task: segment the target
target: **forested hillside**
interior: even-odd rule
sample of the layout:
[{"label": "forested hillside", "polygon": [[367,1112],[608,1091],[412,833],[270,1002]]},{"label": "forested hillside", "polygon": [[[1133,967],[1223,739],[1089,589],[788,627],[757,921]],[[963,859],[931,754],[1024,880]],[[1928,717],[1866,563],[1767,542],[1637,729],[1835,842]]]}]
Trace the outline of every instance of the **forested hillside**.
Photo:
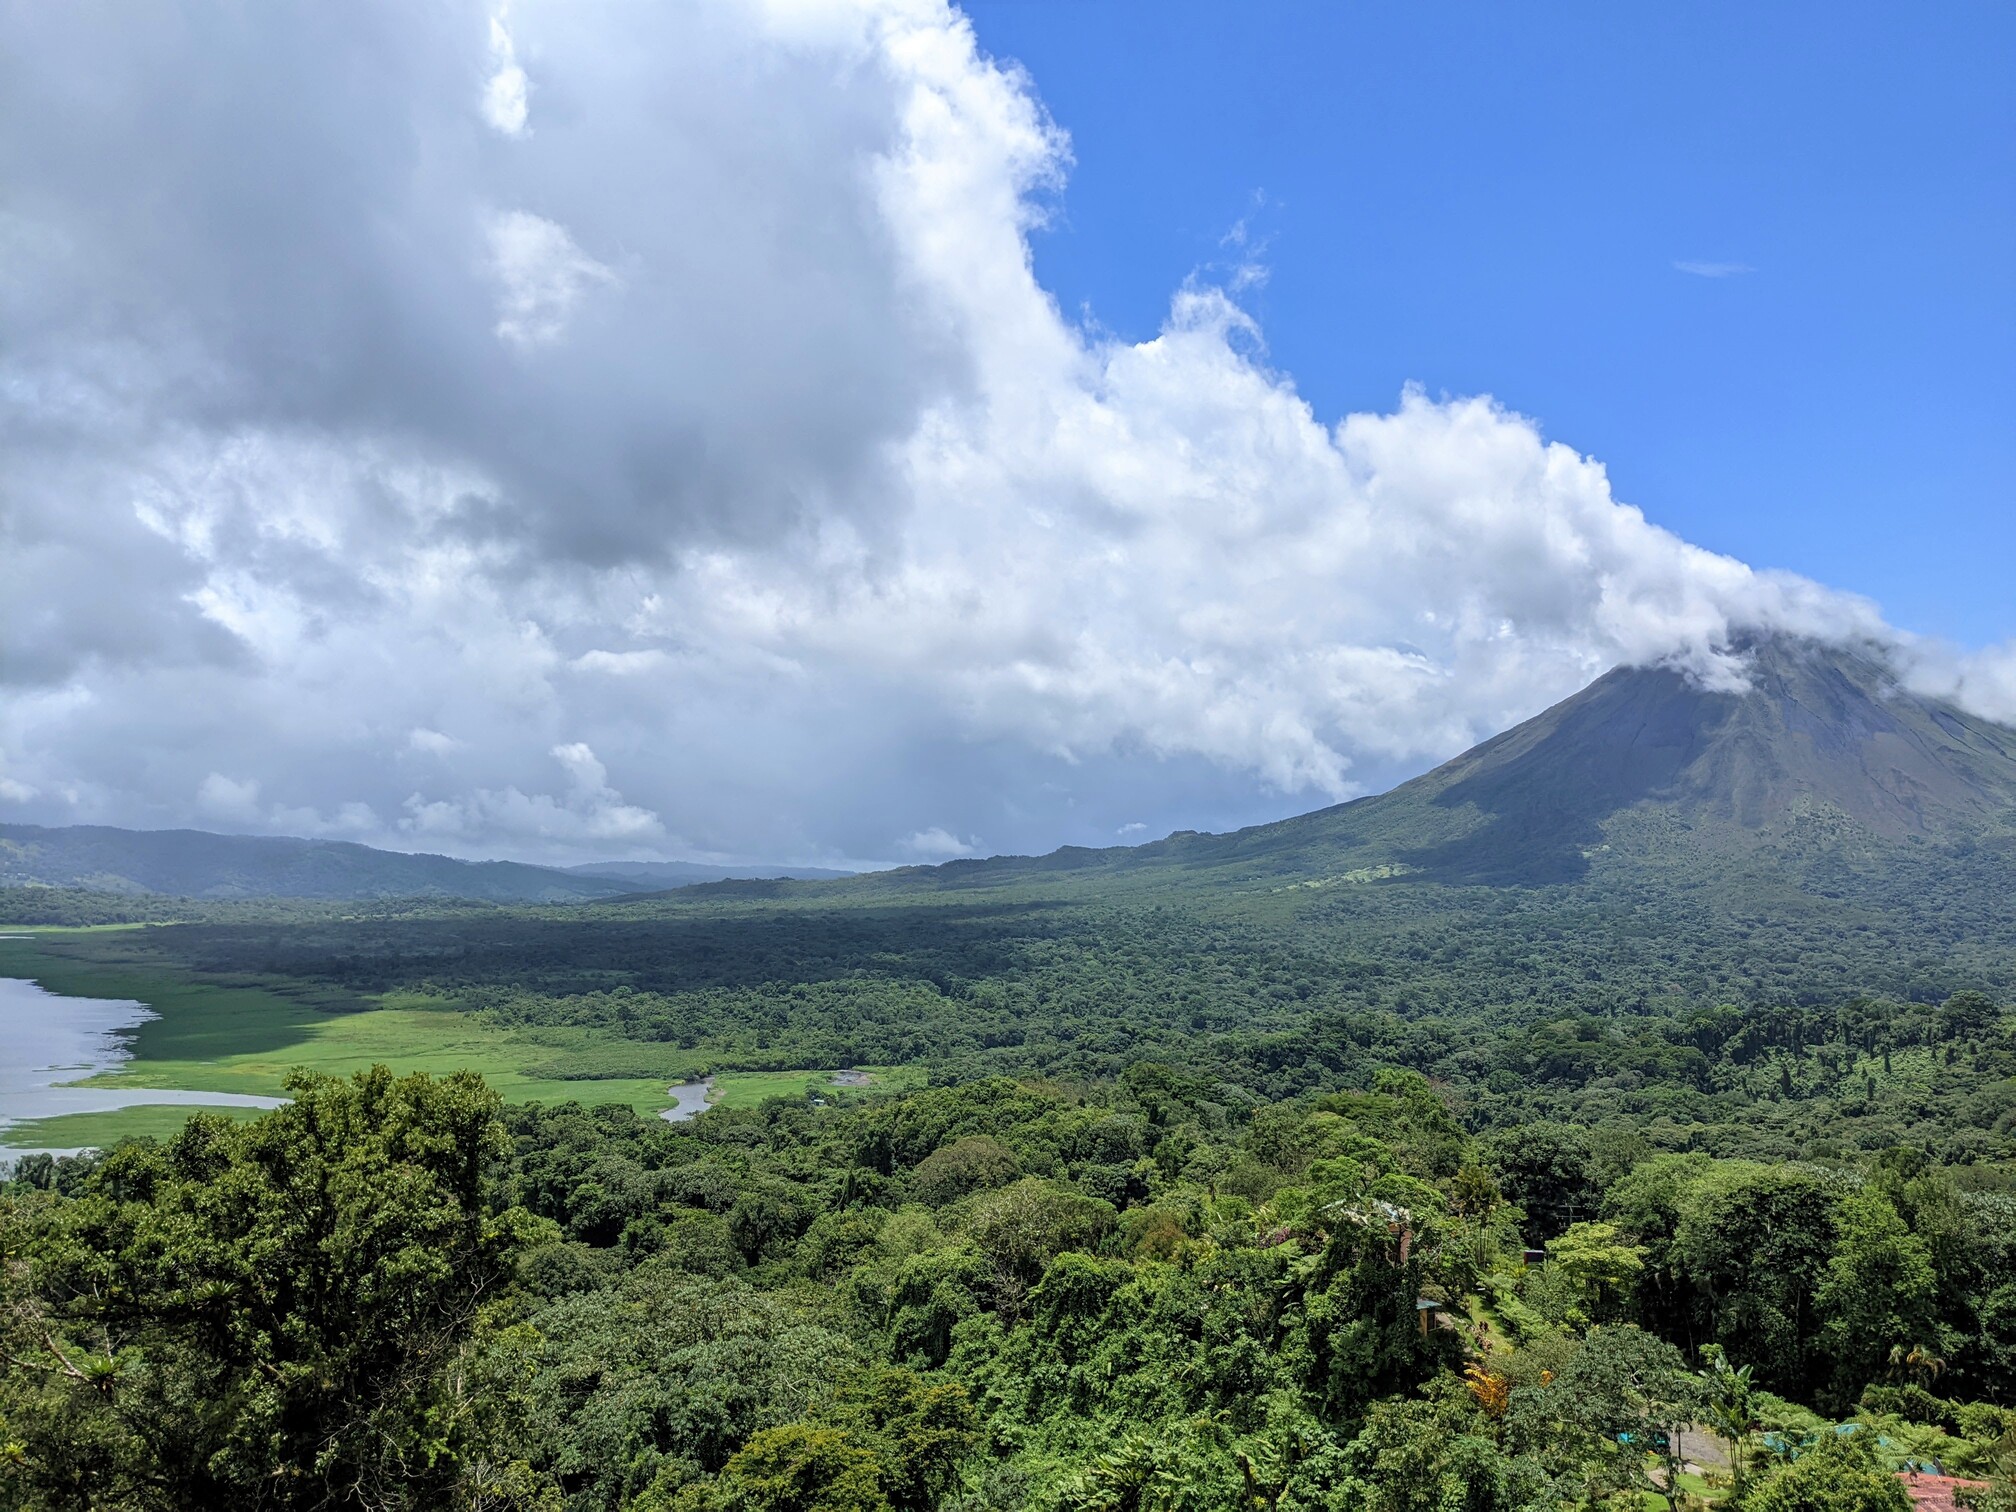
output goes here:
[{"label": "forested hillside", "polygon": [[292,898],[346,900],[423,897],[533,903],[613,897],[634,889],[625,880],[502,861],[471,863],[444,856],[395,853],[348,842],[219,834],[190,830],[141,831],[98,826],[50,827],[0,824],[0,887],[75,889],[126,895],[158,894],[187,899]]},{"label": "forested hillside", "polygon": [[85,1161],[30,1160],[0,1198],[8,1260],[0,1384],[0,1500],[19,1508],[481,1507],[849,1512],[1454,1508],[1490,1512],[1743,1498],[1753,1508],[1904,1508],[1898,1467],[1939,1465],[1992,1479],[2016,1469],[2016,1196],[1899,1150],[1861,1161],[1776,1162],[1665,1154],[1547,1124],[1475,1139],[1419,1075],[1385,1072],[1368,1088],[1267,1104],[1212,1080],[1147,1062],[1102,1084],[979,1082],[846,1107],[824,1097],[671,1126],[617,1109],[501,1109],[474,1078],[297,1082],[295,1104],[243,1127],[201,1117],[176,1139]]},{"label": "forested hillside", "polygon": [[[141,918],[147,928],[47,933],[6,947],[80,991],[242,994],[213,1020],[141,1032],[232,1059],[235,1077],[286,1066],[330,1025],[395,1018],[381,1044],[485,1046],[540,1103],[505,1108],[478,1080],[297,1080],[295,1105],[240,1127],[202,1116],[177,1138],[70,1161],[29,1156],[1,1203],[7,1258],[0,1489],[9,1507],[430,1507],[805,1512],[1213,1512],[1227,1508],[1495,1512],[1714,1504],[1754,1512],[1901,1508],[1899,1470],[1962,1470],[2002,1509],[2016,1449],[2016,855],[2009,842],[2010,736],[1909,697],[1866,663],[1766,647],[1752,695],[1702,693],[1671,672],[1627,672],[1391,795],[1251,832],[810,883],[738,880],[601,904],[171,902],[32,888],[0,900],[79,924]],[[674,1080],[764,1071],[815,1091],[674,1126],[632,1110]],[[807,1068],[897,1067],[921,1092],[848,1091]]]}]

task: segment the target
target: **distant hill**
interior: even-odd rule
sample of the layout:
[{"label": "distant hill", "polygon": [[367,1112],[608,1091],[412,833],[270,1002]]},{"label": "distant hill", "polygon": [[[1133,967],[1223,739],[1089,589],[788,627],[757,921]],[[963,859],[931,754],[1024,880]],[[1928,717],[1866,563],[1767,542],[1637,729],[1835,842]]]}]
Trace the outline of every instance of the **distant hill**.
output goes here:
[{"label": "distant hill", "polygon": [[566,868],[569,874],[619,880],[633,885],[635,890],[668,890],[691,885],[728,881],[789,880],[829,880],[857,875],[851,871],[812,867],[776,866],[722,866],[691,862],[609,862],[584,864]]},{"label": "distant hill", "polygon": [[189,830],[140,831],[98,826],[56,827],[0,824],[0,886],[28,884],[88,888],[100,891],[213,899],[273,897],[339,900],[402,897],[438,897],[509,903],[577,902],[620,895],[638,890],[627,881],[505,861],[467,862],[441,856],[388,852],[348,842],[225,835]]},{"label": "distant hill", "polygon": [[1980,903],[2016,873],[2016,731],[1906,690],[1877,653],[1775,637],[1752,645],[1748,692],[1709,692],[1671,668],[1617,668],[1558,705],[1390,792],[1229,834],[1180,833],[1147,845],[965,861],[857,875],[824,869],[667,862],[595,863],[566,869],[399,854],[341,842],[83,827],[0,826],[0,884],[38,883],[209,898],[437,896],[507,902],[582,901],[704,886],[708,898],[826,898],[1057,884],[1069,892],[1208,891],[1402,882],[1492,887],[1591,883],[1659,888],[1741,877],[1831,898],[1950,883]]},{"label": "distant hill", "polygon": [[1147,882],[1389,881],[1528,886],[1576,882],[1598,869],[1614,881],[1633,875],[1657,882],[1727,865],[1800,874],[1827,863],[1880,874],[1886,858],[1922,854],[1929,844],[2016,862],[2016,731],[1906,690],[1877,653],[1773,637],[1751,646],[1749,692],[1712,692],[1668,668],[1616,668],[1560,704],[1389,792],[1258,827],[1217,835],[1184,832],[1141,846],[964,861],[862,877],[854,885],[873,888],[962,888],[1075,875]]},{"label": "distant hill", "polygon": [[1740,855],[1775,849],[1871,851],[1922,842],[2003,844],[2016,835],[2016,732],[1906,690],[1877,656],[1774,638],[1752,648],[1749,692],[1709,692],[1670,668],[1619,668],[1562,703],[1387,794],[1205,842],[1198,848],[1215,859],[1267,860],[1293,868],[1386,863],[1438,880],[1521,884],[1575,880],[1608,850],[1624,849],[1654,867],[1690,855]]}]

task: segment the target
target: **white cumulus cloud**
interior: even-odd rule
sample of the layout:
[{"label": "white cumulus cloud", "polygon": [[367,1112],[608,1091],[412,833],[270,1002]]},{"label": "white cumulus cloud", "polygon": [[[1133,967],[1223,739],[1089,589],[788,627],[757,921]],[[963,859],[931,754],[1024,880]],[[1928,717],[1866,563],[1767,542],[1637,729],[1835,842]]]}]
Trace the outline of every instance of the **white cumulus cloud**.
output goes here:
[{"label": "white cumulus cloud", "polygon": [[482,100],[483,115],[493,128],[509,137],[524,133],[529,112],[529,82],[527,74],[517,61],[515,46],[502,16],[492,16],[489,30],[492,71],[485,84]]},{"label": "white cumulus cloud", "polygon": [[978,843],[973,840],[962,839],[942,827],[934,826],[927,829],[911,833],[897,842],[898,849],[905,855],[928,863],[933,863],[972,856],[978,853]]},{"label": "white cumulus cloud", "polygon": [[[38,820],[306,829],[413,848],[553,857],[698,853],[774,860],[925,859],[1056,844],[1267,817],[1387,783],[1540,709],[1617,661],[1672,661],[1725,686],[1741,678],[1731,636],[1744,625],[1900,641],[1868,603],[1691,546],[1616,497],[1601,464],[1488,398],[1402,393],[1380,413],[1320,415],[1274,367],[1234,284],[1175,289],[1161,331],[1134,343],[1067,320],[1032,271],[1030,241],[1070,166],[1070,145],[1024,74],[991,61],[943,0],[755,0],[641,9],[595,0],[291,9],[194,0],[197,14],[16,5],[0,36],[0,731],[8,801]],[[1984,707],[2016,710],[2016,657],[1942,658],[1920,646],[1921,673]]]}]

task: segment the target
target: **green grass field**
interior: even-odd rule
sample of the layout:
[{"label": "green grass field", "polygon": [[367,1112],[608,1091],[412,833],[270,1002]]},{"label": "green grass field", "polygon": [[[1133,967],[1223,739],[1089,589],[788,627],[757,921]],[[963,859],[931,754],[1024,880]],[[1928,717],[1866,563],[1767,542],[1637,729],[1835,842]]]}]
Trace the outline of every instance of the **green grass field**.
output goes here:
[{"label": "green grass field", "polygon": [[[69,937],[113,931],[36,929],[31,939],[0,939],[0,976],[33,978],[49,991],[68,996],[138,1000],[160,1015],[128,1032],[134,1055],[115,1070],[86,1080],[88,1086],[139,1087],[279,1096],[294,1069],[344,1076],[382,1062],[400,1073],[478,1071],[508,1102],[622,1103],[650,1116],[670,1107],[667,1086],[708,1072],[706,1060],[673,1047],[614,1041],[591,1030],[570,1028],[506,1029],[488,1023],[445,999],[391,993],[375,1000],[255,979],[208,980],[176,971],[107,942],[66,949]],[[25,1121],[0,1131],[0,1148],[71,1147],[106,1144],[126,1135],[173,1133],[195,1108],[159,1105]],[[833,1069],[717,1073],[711,1106],[747,1108],[773,1097],[834,1090]],[[922,1082],[921,1071],[874,1067],[870,1084],[895,1090]],[[602,1075],[610,1067],[643,1074]]]},{"label": "green grass field", "polygon": [[[1686,1508],[1718,1507],[1727,1501],[1731,1493],[1726,1483],[1712,1485],[1701,1476],[1690,1472],[1682,1472],[1679,1478],[1679,1489],[1682,1494],[1682,1503]],[[1645,1491],[1637,1494],[1639,1506],[1646,1512],[1671,1512],[1673,1505],[1669,1498],[1657,1492]]]},{"label": "green grass field", "polygon": [[129,1138],[167,1138],[180,1131],[192,1115],[201,1111],[239,1121],[257,1116],[261,1110],[253,1108],[176,1105],[142,1105],[106,1112],[70,1114],[23,1121],[0,1131],[0,1148],[23,1149],[58,1149],[105,1148]]},{"label": "green grass field", "polygon": [[[834,1084],[835,1070],[795,1070],[768,1072],[716,1072],[709,1107],[750,1108],[776,1097],[796,1098],[808,1091],[829,1094],[847,1090]],[[867,1086],[879,1090],[909,1090],[924,1084],[925,1076],[920,1068],[910,1067],[857,1068],[868,1078]]]}]

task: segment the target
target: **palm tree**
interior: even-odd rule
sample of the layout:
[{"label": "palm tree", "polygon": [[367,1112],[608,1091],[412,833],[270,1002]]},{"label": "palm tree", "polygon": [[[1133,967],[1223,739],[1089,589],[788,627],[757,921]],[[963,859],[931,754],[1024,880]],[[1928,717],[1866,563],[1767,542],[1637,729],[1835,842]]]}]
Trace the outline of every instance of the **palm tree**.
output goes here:
[{"label": "palm tree", "polygon": [[1946,1361],[1936,1353],[1931,1346],[1923,1344],[1913,1345],[1904,1362],[1914,1375],[1922,1377],[1923,1384],[1929,1389],[1946,1367]]},{"label": "palm tree", "polygon": [[1888,1377],[1893,1380],[1914,1379],[1928,1388],[1946,1368],[1946,1362],[1932,1346],[1921,1343],[1908,1346],[1897,1344],[1892,1346],[1888,1355]]},{"label": "palm tree", "polygon": [[1702,1346],[1701,1353],[1709,1363],[1709,1369],[1700,1373],[1706,1384],[1707,1422],[1713,1432],[1729,1445],[1734,1492],[1739,1498],[1744,1488],[1746,1472],[1745,1453],[1748,1435],[1755,1425],[1755,1415],[1751,1366],[1732,1368],[1721,1345]]}]

